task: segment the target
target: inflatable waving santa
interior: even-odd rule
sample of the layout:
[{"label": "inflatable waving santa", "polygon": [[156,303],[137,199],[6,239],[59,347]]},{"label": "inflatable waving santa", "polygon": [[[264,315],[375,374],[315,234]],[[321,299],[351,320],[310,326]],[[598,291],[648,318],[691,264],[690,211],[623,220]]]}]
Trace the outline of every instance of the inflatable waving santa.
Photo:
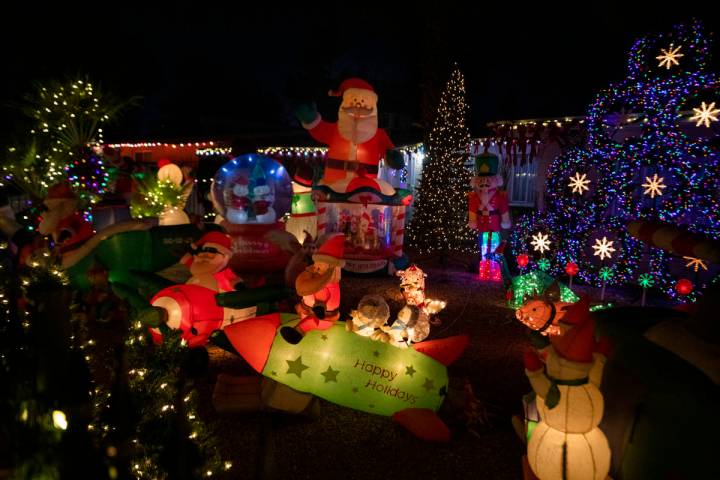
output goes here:
[{"label": "inflatable waving santa", "polygon": [[342,96],[342,101],[338,113],[338,121],[334,123],[324,121],[313,105],[301,105],[295,109],[295,115],[315,140],[329,146],[323,181],[326,185],[348,177],[361,169],[368,176],[377,177],[379,161],[384,158],[387,165],[393,168],[402,168],[403,164],[402,154],[394,150],[394,145],[384,130],[378,127],[378,111],[377,107],[378,97],[371,85],[363,79],[351,78],[342,82],[338,90],[329,92],[330,96]]}]

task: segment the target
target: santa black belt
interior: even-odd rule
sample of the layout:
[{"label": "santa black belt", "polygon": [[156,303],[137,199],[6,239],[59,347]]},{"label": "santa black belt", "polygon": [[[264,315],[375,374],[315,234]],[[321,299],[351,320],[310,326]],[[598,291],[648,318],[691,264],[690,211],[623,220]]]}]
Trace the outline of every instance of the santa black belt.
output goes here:
[{"label": "santa black belt", "polygon": [[487,216],[492,215],[496,215],[500,214],[499,210],[491,210],[487,211],[479,211],[480,215]]},{"label": "santa black belt", "polygon": [[352,171],[356,170],[362,166],[366,173],[373,174],[378,174],[378,165],[370,165],[355,161],[346,161],[342,160],[328,159],[326,162],[326,167],[329,168]]}]

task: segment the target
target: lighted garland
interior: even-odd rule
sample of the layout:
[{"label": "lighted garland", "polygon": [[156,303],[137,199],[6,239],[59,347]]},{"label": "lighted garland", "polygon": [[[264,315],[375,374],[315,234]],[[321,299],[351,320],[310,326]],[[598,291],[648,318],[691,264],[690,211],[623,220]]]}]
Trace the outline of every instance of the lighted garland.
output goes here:
[{"label": "lighted garland", "polygon": [[[720,188],[720,169],[718,153],[710,138],[691,139],[681,131],[680,121],[685,120],[685,112],[700,104],[697,97],[720,85],[717,75],[704,72],[709,53],[709,45],[699,22],[687,26],[679,25],[668,35],[644,38],[635,42],[630,52],[627,79],[599,93],[589,108],[586,119],[588,142],[585,148],[572,150],[555,160],[549,168],[546,200],[547,210],[541,214],[519,219],[511,242],[515,252],[525,251],[527,234],[541,227],[556,234],[557,265],[563,265],[565,260],[576,258],[581,267],[580,278],[590,282],[598,282],[597,268],[587,268],[596,263],[587,256],[586,248],[594,232],[602,230],[613,233],[618,251],[613,258],[618,282],[634,282],[638,275],[641,257],[649,261],[658,288],[673,296],[675,279],[670,271],[671,255],[635,240],[626,233],[624,227],[627,221],[635,219],[655,219],[682,225],[691,231],[717,237],[720,233],[720,201],[714,193]],[[590,182],[590,190],[580,195],[570,193],[567,180],[576,172],[587,173],[598,180]],[[661,48],[667,49],[670,44],[683,47],[677,64],[659,66],[657,58]],[[663,177],[663,186],[653,196],[643,193],[646,179]],[[638,125],[640,136],[625,138],[615,135],[628,125]],[[630,111],[618,121],[617,110]],[[694,299],[695,291],[686,298]]]}]

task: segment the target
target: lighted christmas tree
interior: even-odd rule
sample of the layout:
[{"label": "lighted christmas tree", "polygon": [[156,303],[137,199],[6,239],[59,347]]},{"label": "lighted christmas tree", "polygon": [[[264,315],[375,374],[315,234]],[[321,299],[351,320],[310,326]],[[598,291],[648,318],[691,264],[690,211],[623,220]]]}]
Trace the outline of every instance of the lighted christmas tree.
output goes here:
[{"label": "lighted christmas tree", "polygon": [[421,253],[438,253],[443,256],[450,252],[464,251],[469,252],[474,251],[475,234],[467,227],[467,193],[470,188],[471,171],[464,166],[470,135],[466,123],[468,109],[465,100],[465,91],[464,78],[459,68],[455,67],[444,89],[427,142],[427,158],[417,190],[414,213],[408,229],[409,244]]},{"label": "lighted christmas tree", "polygon": [[599,93],[589,109],[586,119],[588,142],[585,148],[574,149],[557,158],[550,167],[547,180],[546,211],[522,218],[517,224],[512,240],[515,253],[529,252],[529,241],[537,234],[549,235],[552,248],[546,255],[552,259],[550,273],[557,274],[569,260],[579,265],[579,278],[597,285],[609,281],[600,272],[611,272],[613,283],[636,283],[642,274],[651,274],[656,280],[656,286],[671,295],[675,294],[674,286],[679,278],[690,276],[700,289],[713,277],[712,268],[705,272],[692,272],[683,264],[688,262],[659,248],[656,242],[644,243],[629,235],[626,225],[631,220],[663,222],[716,239],[720,234],[720,174],[716,131],[719,77],[706,71],[710,45],[699,22],[677,26],[668,34],[643,38],[635,42],[630,50],[627,78]]}]

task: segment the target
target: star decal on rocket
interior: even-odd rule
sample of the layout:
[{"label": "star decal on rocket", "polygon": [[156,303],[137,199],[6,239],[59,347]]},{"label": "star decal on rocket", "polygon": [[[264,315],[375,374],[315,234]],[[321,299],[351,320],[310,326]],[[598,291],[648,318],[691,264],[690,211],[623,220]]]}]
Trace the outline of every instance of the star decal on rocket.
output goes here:
[{"label": "star decal on rocket", "polygon": [[416,371],[413,367],[412,365],[406,367],[406,375],[413,377],[413,376]]},{"label": "star decal on rocket", "polygon": [[339,372],[339,370],[333,370],[329,364],[327,371],[321,373],[321,374],[325,379],[325,383],[332,382],[338,383],[337,382],[337,376]]},{"label": "star decal on rocket", "polygon": [[303,364],[301,355],[296,360],[290,361],[292,360],[286,360],[288,365],[288,369],[287,374],[294,374],[301,378],[301,375],[304,370],[309,368],[309,366]]},{"label": "star decal on rocket", "polygon": [[327,335],[323,334],[322,336],[321,334],[321,339],[324,341],[328,340],[328,339]]},{"label": "star decal on rocket", "polygon": [[426,377],[426,378],[425,382],[422,387],[428,391],[428,392],[434,389],[434,381],[431,379]]}]

